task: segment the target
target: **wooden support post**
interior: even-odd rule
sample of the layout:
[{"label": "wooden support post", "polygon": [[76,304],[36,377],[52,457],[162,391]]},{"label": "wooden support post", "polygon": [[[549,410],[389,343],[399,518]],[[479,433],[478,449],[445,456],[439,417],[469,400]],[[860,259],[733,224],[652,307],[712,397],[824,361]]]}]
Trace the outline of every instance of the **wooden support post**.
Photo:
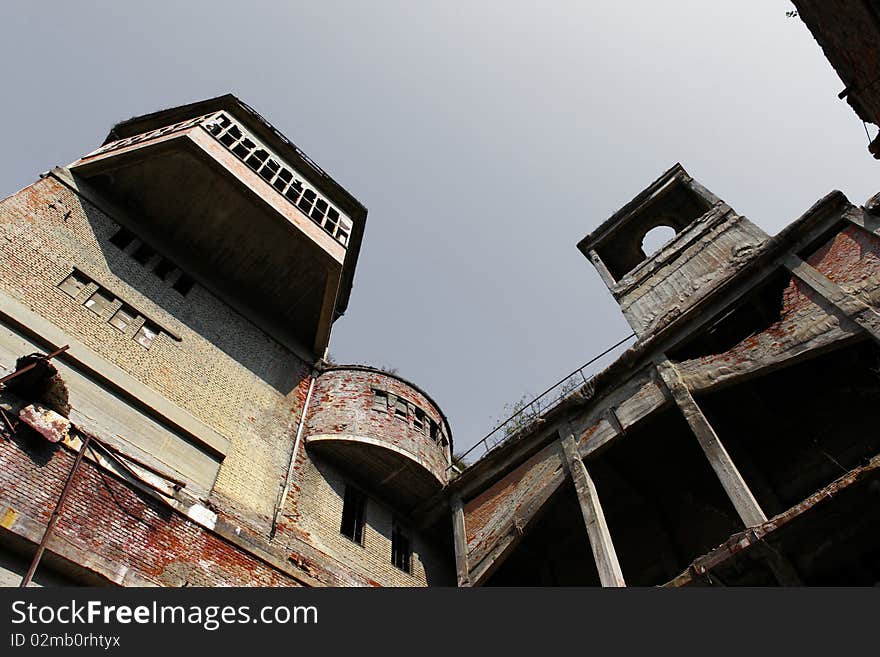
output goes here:
[{"label": "wooden support post", "polygon": [[616,282],[609,270],[596,251],[591,249],[589,252],[589,258],[599,274],[601,278],[608,288],[612,288],[615,286]]},{"label": "wooden support post", "polygon": [[605,587],[624,587],[625,582],[594,483],[579,455],[574,435],[570,433],[561,442],[565,465],[573,481],[586,527],[591,548],[595,561],[601,585]]},{"label": "wooden support post", "polygon": [[457,581],[458,587],[465,587],[470,586],[469,569],[467,555],[467,542],[465,522],[462,499],[458,496],[453,496],[450,501],[450,506],[452,510],[453,531],[455,555]]},{"label": "wooden support post", "polygon": [[795,255],[791,254],[784,260],[784,265],[793,275],[806,284],[835,308],[863,329],[876,341],[880,344],[880,313],[869,305],[847,292],[816,269]]},{"label": "wooden support post", "polygon": [[762,524],[768,519],[746,484],[714,430],[698,406],[674,365],[666,359],[656,364],[660,380],[671,398],[679,408],[699,443],[738,514],[746,527]]}]

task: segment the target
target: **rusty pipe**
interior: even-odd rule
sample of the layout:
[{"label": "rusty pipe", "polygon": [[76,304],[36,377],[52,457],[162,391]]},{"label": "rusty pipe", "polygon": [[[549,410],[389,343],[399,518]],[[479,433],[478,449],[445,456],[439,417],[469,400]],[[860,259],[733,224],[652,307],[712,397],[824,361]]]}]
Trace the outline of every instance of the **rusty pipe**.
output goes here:
[{"label": "rusty pipe", "polygon": [[63,489],[58,499],[28,571],[20,583],[20,588],[24,588],[28,586],[31,581],[49,540],[52,534],[74,479],[86,450],[89,446],[91,438],[88,434],[85,434],[82,444],[69,473]]},{"label": "rusty pipe", "polygon": [[[37,366],[38,362],[34,362],[5,376],[0,379],[0,385],[32,369]],[[70,347],[66,345],[51,353],[41,357],[42,362],[48,361],[66,351]]]}]

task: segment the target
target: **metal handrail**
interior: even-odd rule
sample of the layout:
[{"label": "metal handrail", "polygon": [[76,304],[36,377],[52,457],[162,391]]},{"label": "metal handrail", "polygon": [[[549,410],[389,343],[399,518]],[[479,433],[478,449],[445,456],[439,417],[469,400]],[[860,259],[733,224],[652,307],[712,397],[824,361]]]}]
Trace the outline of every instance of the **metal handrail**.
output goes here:
[{"label": "metal handrail", "polygon": [[[576,389],[588,384],[594,376],[587,377],[582,370],[616,349],[635,336],[634,332],[625,337],[595,356],[541,393],[522,405],[515,413],[497,425],[485,436],[466,451],[456,457],[462,461],[481,445],[485,448],[484,455],[505,442],[514,432],[507,433],[499,439],[495,439],[490,446],[489,442],[492,437],[512,422],[519,419],[524,413],[531,410],[533,420],[552,409],[572,392]],[[564,388],[560,394],[546,404],[542,404],[540,400],[547,395],[564,384],[579,374],[583,382],[571,387]],[[447,469],[456,468],[454,464]]]}]

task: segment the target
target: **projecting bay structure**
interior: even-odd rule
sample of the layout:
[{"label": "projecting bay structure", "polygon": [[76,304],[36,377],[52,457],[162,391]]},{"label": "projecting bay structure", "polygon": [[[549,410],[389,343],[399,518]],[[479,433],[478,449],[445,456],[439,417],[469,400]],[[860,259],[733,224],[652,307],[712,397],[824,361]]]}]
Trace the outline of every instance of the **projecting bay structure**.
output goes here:
[{"label": "projecting bay structure", "polygon": [[[775,585],[874,584],[880,581],[880,356],[880,217],[875,206],[856,207],[839,192],[828,194],[778,235],[770,237],[675,166],[578,244],[599,273],[636,334],[637,342],[608,368],[533,421],[513,426],[513,434],[450,483],[459,585]],[[652,255],[644,252],[643,237],[658,225],[672,228],[675,236]]]},{"label": "projecting bay structure", "polygon": [[397,376],[370,367],[333,365],[325,361],[333,322],[346,311],[366,221],[367,209],[246,103],[228,95],[135,118],[116,124],[101,147],[0,202],[0,451],[0,580],[16,586],[32,562],[35,544],[45,548],[33,581],[137,585],[419,585],[454,582],[451,537],[445,517],[437,528],[422,523],[412,512],[446,485],[451,459],[451,432],[442,411],[424,391]]}]

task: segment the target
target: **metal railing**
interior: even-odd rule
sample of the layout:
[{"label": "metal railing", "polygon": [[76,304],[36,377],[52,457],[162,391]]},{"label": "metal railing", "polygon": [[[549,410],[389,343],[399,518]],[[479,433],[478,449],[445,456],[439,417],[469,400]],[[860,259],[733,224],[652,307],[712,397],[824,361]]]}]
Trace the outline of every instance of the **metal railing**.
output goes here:
[{"label": "metal railing", "polygon": [[[468,466],[477,460],[470,456],[482,446],[483,452],[479,458],[506,442],[510,438],[531,426],[545,414],[574,392],[590,384],[594,375],[587,376],[583,371],[589,366],[635,337],[635,333],[631,333],[589,360],[581,366],[529,401],[521,401],[514,404],[514,411],[512,415],[497,425],[485,436],[466,451],[455,458]],[[459,469],[453,464],[449,469]]]}]

